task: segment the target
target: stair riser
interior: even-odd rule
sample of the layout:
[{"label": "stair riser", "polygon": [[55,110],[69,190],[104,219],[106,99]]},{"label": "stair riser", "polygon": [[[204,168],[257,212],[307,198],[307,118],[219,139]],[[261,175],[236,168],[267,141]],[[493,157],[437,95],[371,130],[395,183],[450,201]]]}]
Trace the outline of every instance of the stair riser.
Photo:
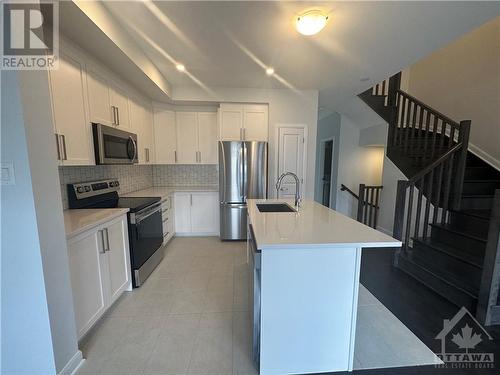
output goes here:
[{"label": "stair riser", "polygon": [[489,220],[483,219],[468,215],[462,214],[455,212],[451,212],[450,221],[450,225],[455,229],[461,231],[468,231],[466,232],[479,237],[486,238],[488,233],[489,227]]},{"label": "stair riser", "polygon": [[407,260],[403,256],[399,260],[399,268],[401,269],[449,301],[460,307],[464,306],[473,313],[476,312],[477,300],[467,294],[435,277],[432,273],[428,272],[423,268]]},{"label": "stair riser", "polygon": [[485,180],[484,182],[469,182],[465,181],[463,188],[463,195],[494,195],[495,190],[500,188],[500,183],[498,182],[489,181]]},{"label": "stair riser", "polygon": [[466,168],[465,171],[465,180],[480,179],[493,179],[496,177],[496,173],[491,169],[493,168]]},{"label": "stair riser", "polygon": [[480,209],[482,210],[491,209],[493,205],[493,200],[491,197],[483,198],[473,197],[475,198],[462,197],[461,204],[460,208],[465,210],[466,209]]},{"label": "stair riser", "polygon": [[439,242],[442,242],[446,244],[459,249],[465,252],[474,256],[480,257],[484,256],[485,247],[485,243],[468,237],[462,236],[458,234],[436,227],[432,227],[431,234],[431,238]]},{"label": "stair riser", "polygon": [[463,281],[464,284],[469,285],[473,288],[479,290],[482,270],[477,267],[464,262],[449,255],[422,244],[414,242],[413,256],[420,259],[424,262],[429,265],[429,267],[434,273],[439,274],[441,269],[453,275],[457,279]]}]

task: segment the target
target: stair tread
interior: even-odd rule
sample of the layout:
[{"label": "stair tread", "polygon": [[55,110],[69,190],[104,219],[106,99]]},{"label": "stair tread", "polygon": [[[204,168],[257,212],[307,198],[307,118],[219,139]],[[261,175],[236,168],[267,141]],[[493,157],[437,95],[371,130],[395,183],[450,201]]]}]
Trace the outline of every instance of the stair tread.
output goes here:
[{"label": "stair tread", "polygon": [[428,273],[432,274],[436,278],[449,285],[457,289],[471,297],[478,300],[478,291],[470,286],[466,285],[461,281],[452,276],[445,272],[441,275],[436,273],[434,270],[430,269],[426,263],[422,260],[418,258],[410,258],[406,257],[407,261],[411,262],[417,266],[423,269]]},{"label": "stair tread", "polygon": [[463,182],[468,183],[500,183],[500,179],[480,179],[474,178],[476,179],[467,179]]},{"label": "stair tread", "polygon": [[430,238],[413,238],[413,240],[421,243],[434,249],[445,253],[450,256],[458,259],[465,262],[477,267],[482,268],[482,259],[479,257],[475,257],[463,252],[456,248],[442,242],[434,240]]},{"label": "stair tread", "polygon": [[467,232],[458,230],[452,227],[451,225],[447,224],[429,224],[433,227],[439,228],[453,233],[473,239],[479,241],[486,243],[488,239],[480,237],[479,237],[475,235],[468,233]]},{"label": "stair tread", "polygon": [[476,217],[482,219],[489,220],[491,216],[491,210],[471,209],[464,209],[466,210],[461,210],[455,211],[457,210],[451,210],[454,212]]},{"label": "stair tread", "polygon": [[490,194],[483,194],[485,195],[477,194],[468,194],[466,195],[462,195],[462,198],[494,198],[494,195]]}]

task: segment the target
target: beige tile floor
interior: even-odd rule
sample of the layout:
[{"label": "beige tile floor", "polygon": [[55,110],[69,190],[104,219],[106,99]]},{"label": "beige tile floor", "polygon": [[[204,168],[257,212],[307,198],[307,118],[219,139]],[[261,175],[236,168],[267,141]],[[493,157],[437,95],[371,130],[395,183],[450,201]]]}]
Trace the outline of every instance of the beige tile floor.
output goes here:
[{"label": "beige tile floor", "polygon": [[[135,375],[190,374],[222,375],[227,374],[257,374],[251,360],[251,329],[248,301],[248,275],[246,260],[246,244],[242,242],[222,242],[216,237],[174,238],[167,247],[165,258],[142,287],[122,296],[80,344],[86,360],[77,374],[131,374]],[[355,369],[415,365],[433,363],[434,354],[422,343],[364,287],[360,285],[360,295],[355,354]]]}]

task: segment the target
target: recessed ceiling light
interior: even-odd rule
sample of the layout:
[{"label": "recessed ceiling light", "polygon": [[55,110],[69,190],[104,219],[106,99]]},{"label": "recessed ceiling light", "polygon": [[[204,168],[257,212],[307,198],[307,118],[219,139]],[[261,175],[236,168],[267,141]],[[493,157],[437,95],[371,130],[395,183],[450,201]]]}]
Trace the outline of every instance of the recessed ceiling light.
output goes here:
[{"label": "recessed ceiling light", "polygon": [[326,25],[328,20],[328,16],[324,14],[319,10],[311,10],[297,17],[296,22],[296,28],[298,32],[302,34],[307,36],[314,35],[321,31]]},{"label": "recessed ceiling light", "polygon": [[269,76],[273,75],[275,71],[274,70],[272,67],[270,67],[266,69],[266,74]]},{"label": "recessed ceiling light", "polygon": [[177,64],[176,67],[177,70],[181,72],[184,72],[185,70],[185,66],[182,64]]}]

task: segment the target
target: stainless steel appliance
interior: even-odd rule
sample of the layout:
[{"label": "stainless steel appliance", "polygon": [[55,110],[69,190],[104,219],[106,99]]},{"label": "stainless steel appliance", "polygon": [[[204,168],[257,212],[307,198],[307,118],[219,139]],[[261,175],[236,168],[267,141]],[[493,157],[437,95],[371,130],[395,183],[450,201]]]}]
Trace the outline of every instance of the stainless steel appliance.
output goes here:
[{"label": "stainless steel appliance", "polygon": [[96,123],[92,123],[95,158],[96,164],[132,164],[138,162],[138,156],[137,135],[133,133],[128,132],[112,127]]},{"label": "stainless steel appliance", "polygon": [[133,286],[137,287],[142,284],[164,257],[162,215],[160,197],[119,197],[118,193],[119,187],[119,181],[115,179],[98,181],[72,184],[67,184],[69,208],[75,209],[82,208],[129,208],[128,221],[129,244]]},{"label": "stainless steel appliance", "polygon": [[245,240],[247,233],[247,211],[246,198],[258,199],[267,198],[267,182],[268,146],[267,142],[247,141],[219,141],[219,183],[220,205],[220,239],[225,240]]}]

